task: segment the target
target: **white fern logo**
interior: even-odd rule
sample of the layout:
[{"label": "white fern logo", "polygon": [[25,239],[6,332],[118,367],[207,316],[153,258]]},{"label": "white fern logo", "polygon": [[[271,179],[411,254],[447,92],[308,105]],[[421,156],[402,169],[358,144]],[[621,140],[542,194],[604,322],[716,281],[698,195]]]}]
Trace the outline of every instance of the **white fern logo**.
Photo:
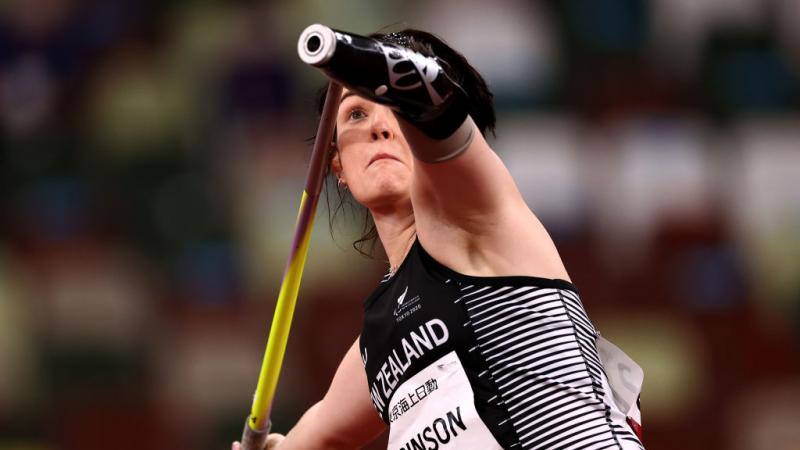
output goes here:
[{"label": "white fern logo", "polygon": [[408,290],[408,286],[407,286],[402,294],[397,298],[398,305],[402,305],[403,302],[406,296]]}]

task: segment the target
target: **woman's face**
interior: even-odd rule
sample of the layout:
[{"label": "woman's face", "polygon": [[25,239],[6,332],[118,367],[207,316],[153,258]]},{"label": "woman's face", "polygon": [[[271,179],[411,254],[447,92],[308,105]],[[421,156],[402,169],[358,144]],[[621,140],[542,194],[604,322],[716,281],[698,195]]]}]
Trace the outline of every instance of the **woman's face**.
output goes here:
[{"label": "woman's face", "polygon": [[410,206],[410,186],[413,168],[413,156],[394,115],[388,107],[374,103],[345,90],[337,115],[337,151],[332,162],[332,168],[347,186],[356,200],[371,210],[389,209]]}]

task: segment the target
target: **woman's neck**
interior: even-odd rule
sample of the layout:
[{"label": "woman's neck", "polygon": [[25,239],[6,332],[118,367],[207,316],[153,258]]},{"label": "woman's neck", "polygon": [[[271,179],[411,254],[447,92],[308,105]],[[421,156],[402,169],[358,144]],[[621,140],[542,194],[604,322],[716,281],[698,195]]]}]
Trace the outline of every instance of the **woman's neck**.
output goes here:
[{"label": "woman's neck", "polygon": [[392,272],[396,270],[402,262],[413,244],[416,236],[416,230],[413,209],[406,212],[400,212],[396,211],[389,214],[385,214],[372,212],[373,217],[379,237],[389,260],[390,268]]}]

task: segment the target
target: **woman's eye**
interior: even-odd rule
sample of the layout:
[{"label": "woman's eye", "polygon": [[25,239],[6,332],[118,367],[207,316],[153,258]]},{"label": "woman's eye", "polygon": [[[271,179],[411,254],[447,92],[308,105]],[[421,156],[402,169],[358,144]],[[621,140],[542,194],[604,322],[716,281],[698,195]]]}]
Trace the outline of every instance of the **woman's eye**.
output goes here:
[{"label": "woman's eye", "polygon": [[358,120],[362,119],[366,117],[366,113],[363,110],[359,109],[352,109],[348,115],[348,119],[351,120]]}]

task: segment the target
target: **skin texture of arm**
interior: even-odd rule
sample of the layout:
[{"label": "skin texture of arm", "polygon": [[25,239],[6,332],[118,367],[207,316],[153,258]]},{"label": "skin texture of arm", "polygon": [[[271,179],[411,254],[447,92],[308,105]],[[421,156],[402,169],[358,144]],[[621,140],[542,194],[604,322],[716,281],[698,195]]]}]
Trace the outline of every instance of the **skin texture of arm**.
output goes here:
[{"label": "skin texture of arm", "polygon": [[[525,202],[507,168],[479,132],[475,129],[474,138],[465,152],[449,160],[435,163],[426,163],[416,159],[411,193],[416,223],[416,231],[421,242],[433,257],[452,269],[469,275],[486,276],[519,275],[569,279],[565,269],[551,238]],[[409,146],[435,146],[438,142],[420,133],[411,125],[397,118]]]},{"label": "skin texture of arm", "polygon": [[378,415],[369,396],[366,376],[359,352],[358,340],[356,340],[344,357],[338,368],[329,388],[323,399],[308,410],[277,447],[280,450],[305,449],[326,449],[339,450],[360,448],[378,436],[387,427]]}]

